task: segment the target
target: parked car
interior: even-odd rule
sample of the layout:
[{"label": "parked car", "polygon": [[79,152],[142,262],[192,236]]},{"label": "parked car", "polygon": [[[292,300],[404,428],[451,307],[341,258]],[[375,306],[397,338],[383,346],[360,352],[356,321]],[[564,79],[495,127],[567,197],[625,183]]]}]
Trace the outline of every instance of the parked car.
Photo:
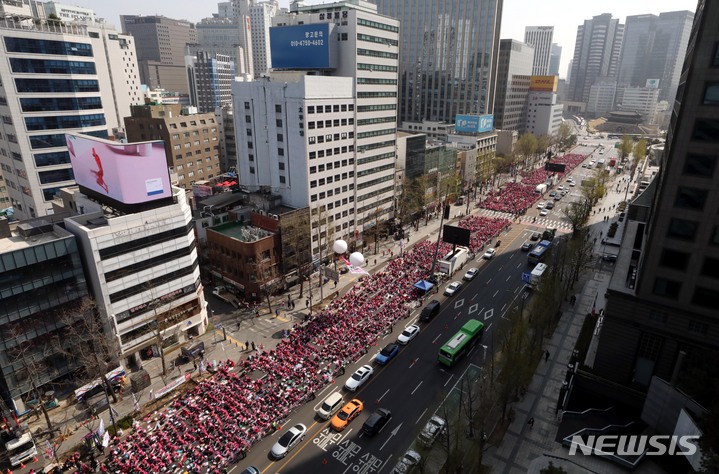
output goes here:
[{"label": "parked car", "polygon": [[491,259],[496,253],[496,248],[490,248],[484,253],[483,258],[486,259]]},{"label": "parked car", "polygon": [[540,211],[539,215],[543,217],[548,215],[549,213],[550,212],[546,209],[544,209]]},{"label": "parked car", "polygon": [[536,207],[541,210],[542,209],[544,209],[545,205],[545,203],[543,202],[539,202]]},{"label": "parked car", "polygon": [[336,431],[343,431],[350,422],[359,415],[363,409],[363,403],[357,399],[351,399],[332,419],[330,425]]},{"label": "parked car", "polygon": [[391,472],[393,474],[406,474],[412,471],[421,461],[421,456],[415,450],[409,450],[402,455],[399,459],[397,463]]},{"label": "parked car", "polygon": [[548,202],[545,207],[546,210],[550,210],[554,208],[554,203],[552,202]]},{"label": "parked car", "polygon": [[420,330],[419,326],[415,324],[407,326],[402,333],[398,336],[397,341],[398,344],[405,345],[407,344],[416,337]]},{"label": "parked car", "polygon": [[540,238],[541,234],[539,232],[535,232],[530,236],[530,240],[533,241],[538,241]]},{"label": "parked car", "polygon": [[420,321],[424,322],[428,322],[435,316],[439,313],[441,306],[440,302],[437,300],[431,300],[422,310],[420,314]]},{"label": "parked car", "polygon": [[377,356],[375,360],[379,365],[385,365],[398,354],[399,350],[399,346],[395,343],[387,344]]},{"label": "parked car", "polygon": [[434,414],[427,422],[418,436],[418,440],[424,447],[430,447],[446,430],[446,421],[442,418]]},{"label": "parked car", "polygon": [[375,370],[369,365],[364,365],[356,370],[349,379],[345,382],[345,388],[350,391],[355,391],[368,380]]},{"label": "parked car", "polygon": [[529,252],[534,246],[533,242],[527,241],[522,245],[521,250],[523,252]]},{"label": "parked car", "polygon": [[462,287],[462,283],[458,281],[454,281],[447,286],[444,292],[444,295],[448,296],[452,296],[456,294],[461,288]]},{"label": "parked car", "polygon": [[304,424],[300,423],[291,428],[281,436],[271,449],[271,454],[275,459],[280,459],[286,456],[289,451],[302,441],[307,431],[307,427]]},{"label": "parked car", "polygon": [[473,280],[478,273],[478,268],[472,267],[467,270],[467,271],[463,277],[463,279],[469,281]]}]

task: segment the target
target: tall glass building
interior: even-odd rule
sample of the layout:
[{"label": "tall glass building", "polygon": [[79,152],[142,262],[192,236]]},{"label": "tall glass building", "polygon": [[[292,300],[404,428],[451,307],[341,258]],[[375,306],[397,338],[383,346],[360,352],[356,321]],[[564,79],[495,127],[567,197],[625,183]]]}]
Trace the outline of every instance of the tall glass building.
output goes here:
[{"label": "tall glass building", "polygon": [[492,80],[496,67],[503,0],[375,0],[379,13],[399,19],[401,23],[400,55],[399,122],[428,120],[454,122],[456,114],[476,114],[493,113],[494,85]]}]

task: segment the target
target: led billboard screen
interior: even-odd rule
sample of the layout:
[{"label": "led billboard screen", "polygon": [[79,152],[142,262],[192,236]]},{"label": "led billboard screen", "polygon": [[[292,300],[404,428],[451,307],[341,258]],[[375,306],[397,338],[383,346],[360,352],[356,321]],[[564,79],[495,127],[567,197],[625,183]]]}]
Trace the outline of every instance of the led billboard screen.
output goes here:
[{"label": "led billboard screen", "polygon": [[457,132],[476,133],[481,133],[491,131],[493,127],[493,115],[457,115],[455,121],[455,129]]},{"label": "led billboard screen", "polygon": [[270,28],[271,67],[277,69],[327,69],[332,67],[331,60],[330,41],[331,37],[330,24],[326,23],[312,24],[275,27]]},{"label": "led billboard screen", "polygon": [[167,164],[164,145],[162,141],[129,144],[104,140],[84,135],[67,134],[66,140],[73,170],[77,184],[90,190],[101,196],[106,196],[115,201],[125,204],[137,204],[172,197],[168,165]]}]

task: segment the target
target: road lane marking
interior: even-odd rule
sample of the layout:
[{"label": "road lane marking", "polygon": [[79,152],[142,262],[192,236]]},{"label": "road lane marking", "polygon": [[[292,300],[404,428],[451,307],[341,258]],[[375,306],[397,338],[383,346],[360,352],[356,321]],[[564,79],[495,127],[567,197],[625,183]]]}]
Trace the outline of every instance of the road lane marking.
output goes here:
[{"label": "road lane marking", "polygon": [[426,413],[428,409],[426,407],[425,409],[421,414],[419,418],[417,419],[416,424],[420,422],[420,421],[423,417],[425,413]]},{"label": "road lane marking", "polygon": [[424,382],[420,381],[419,383],[411,393],[412,396],[422,384]]},{"label": "road lane marking", "polygon": [[494,293],[493,298],[496,297],[499,292],[499,290],[498,290]]},{"label": "road lane marking", "polygon": [[508,282],[512,277],[512,275],[509,275],[505,281]]},{"label": "road lane marking", "polygon": [[437,342],[437,341],[442,335],[442,333],[441,333],[432,341],[433,343],[433,344]]},{"label": "road lane marking", "polygon": [[447,381],[444,385],[446,387],[449,383],[451,380],[453,376],[451,374],[449,378]]},{"label": "road lane marking", "polygon": [[387,389],[384,393],[377,401],[380,402],[381,402],[381,401],[387,394],[390,390],[391,389]]}]

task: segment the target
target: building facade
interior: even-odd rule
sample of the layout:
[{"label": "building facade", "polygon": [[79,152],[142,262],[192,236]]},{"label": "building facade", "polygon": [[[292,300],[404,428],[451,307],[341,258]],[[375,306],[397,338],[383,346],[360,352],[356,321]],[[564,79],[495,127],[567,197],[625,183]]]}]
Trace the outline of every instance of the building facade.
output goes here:
[{"label": "building facade", "polygon": [[82,22],[95,20],[95,14],[92,9],[51,1],[47,1],[41,4],[44,9],[46,18],[52,14],[64,22],[71,22],[80,21]]},{"label": "building facade", "polygon": [[198,51],[195,56],[185,56],[188,79],[188,87],[190,95],[190,105],[197,107],[200,113],[207,113],[214,112],[216,108],[231,104],[231,84],[235,76],[235,64],[229,56],[202,51]]},{"label": "building facade", "polygon": [[548,75],[559,75],[559,70],[561,59],[562,47],[556,43],[552,43],[551,48]]},{"label": "building facade", "polygon": [[615,77],[618,67],[619,56],[621,51],[624,25],[619,23],[618,19],[612,18],[611,14],[596,15],[590,20],[585,20],[583,24],[578,27],[570,78],[568,78],[568,98],[573,101],[586,103],[589,99],[590,88],[598,79],[606,77]]},{"label": "building facade", "polygon": [[683,371],[681,359],[694,360],[719,349],[719,322],[716,309],[719,305],[719,169],[716,162],[719,155],[719,56],[716,51],[719,40],[719,3],[701,1],[698,6],[683,68],[664,153],[657,176],[640,197],[630,205],[619,251],[619,258],[610,283],[606,310],[594,366],[594,373],[611,381],[645,391],[654,375],[669,381],[676,370]]},{"label": "building facade", "polygon": [[118,214],[83,195],[76,187],[62,190],[65,207],[82,214],[65,218],[65,226],[78,240],[85,263],[88,284],[101,314],[106,320],[113,336],[117,340],[123,364],[129,368],[142,367],[142,360],[148,352],[155,355],[204,333],[208,320],[202,285],[191,210],[183,189],[172,187],[172,203],[146,211]]},{"label": "building facade", "polygon": [[0,63],[0,114],[3,118],[0,141],[3,151],[0,160],[10,202],[19,220],[52,213],[51,201],[61,187],[73,185],[74,181],[64,137],[65,132],[79,132],[106,138],[122,126],[121,117],[128,114],[131,105],[142,102],[135,52],[134,38],[119,34],[106,25],[91,23],[84,24],[50,25],[33,19],[29,7],[25,6],[21,17],[16,13],[0,20],[0,46],[7,61]]},{"label": "building facade", "polygon": [[626,87],[617,93],[621,93],[620,109],[624,111],[634,111],[642,114],[642,123],[648,124],[652,124],[656,123],[660,90],[655,88],[637,87]]},{"label": "building facade", "polygon": [[523,131],[525,126],[527,100],[535,55],[533,46],[512,39],[502,39],[500,42],[496,84],[494,125],[497,130],[508,130]]},{"label": "building facade", "polygon": [[527,26],[525,29],[524,43],[534,47],[534,51],[533,66],[531,75],[535,75],[540,76],[549,74],[550,60],[552,54],[553,26]]},{"label": "building facade", "polygon": [[189,95],[187,77],[185,71],[185,57],[187,44],[197,43],[197,31],[192,23],[182,20],[176,20],[161,16],[120,15],[123,33],[134,36],[137,47],[137,59],[140,69],[140,82],[151,89],[161,88],[184,95]]},{"label": "building facade", "polygon": [[526,132],[537,136],[546,135],[552,135],[558,132],[562,122],[563,105],[558,103],[556,93],[549,91],[529,91],[527,102]]},{"label": "building facade", "polygon": [[627,16],[620,64],[617,79],[619,86],[645,87],[648,80],[657,81],[660,90],[659,100],[673,100],[676,94],[680,74],[693,23],[694,13],[687,11],[664,12],[658,15],[648,14]]},{"label": "building facade", "polygon": [[232,105],[228,105],[215,109],[215,114],[218,127],[221,132],[220,139],[220,154],[219,156],[221,172],[236,172],[237,168],[237,146],[235,138],[235,134],[234,113]]},{"label": "building facade", "polygon": [[614,109],[617,86],[616,80],[609,78],[603,78],[596,81],[590,88],[589,96],[587,102],[586,110],[593,117],[600,117],[605,115]]},{"label": "building facade", "polygon": [[169,167],[177,174],[179,187],[190,190],[195,181],[208,180],[220,174],[220,131],[214,113],[181,115],[181,105],[145,105],[132,107],[132,116],[124,118],[128,141],[140,141],[163,140]]},{"label": "building facade", "polygon": [[59,217],[48,216],[9,225],[6,219],[0,217],[0,318],[0,393],[6,406],[18,413],[26,412],[28,400],[36,400],[49,389],[49,384],[55,384],[59,387],[70,379],[78,368],[77,363],[63,355],[53,343],[88,293],[79,250],[75,237],[57,224]]},{"label": "building facade", "polygon": [[422,2],[419,9],[416,0],[376,0],[379,13],[399,20],[401,24],[401,61],[399,73],[399,122],[429,120],[453,123],[457,114],[493,114],[496,70],[502,7],[503,0],[427,0]]},{"label": "building facade", "polygon": [[294,11],[275,17],[274,24],[288,33],[316,27],[337,52],[336,61],[323,67],[288,68],[252,82],[236,81],[233,87],[239,182],[252,191],[262,189],[281,195],[284,203],[294,208],[311,207],[313,224],[321,230],[312,233],[312,249],[315,259],[319,258],[321,243],[343,238],[351,243],[361,240],[360,235],[375,224],[392,217],[397,117],[398,21],[377,14],[376,5],[355,1],[309,6],[293,5]]}]

